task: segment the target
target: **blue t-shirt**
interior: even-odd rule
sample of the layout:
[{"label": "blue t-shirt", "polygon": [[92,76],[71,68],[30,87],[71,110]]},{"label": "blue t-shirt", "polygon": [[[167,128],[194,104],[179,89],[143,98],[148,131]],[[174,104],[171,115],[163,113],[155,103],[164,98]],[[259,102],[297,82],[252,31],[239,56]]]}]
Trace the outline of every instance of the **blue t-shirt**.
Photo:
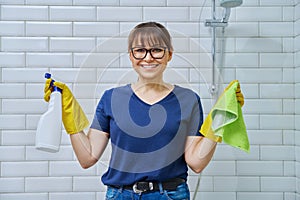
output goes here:
[{"label": "blue t-shirt", "polygon": [[165,97],[161,100],[152,105],[146,103],[139,98],[133,91],[130,85],[126,85],[105,91],[101,99],[98,104],[91,128],[100,130],[110,134],[112,148],[112,152],[109,167],[107,171],[102,177],[102,182],[106,185],[130,185],[137,181],[163,181],[171,178],[180,177],[186,179],[188,169],[184,158],[185,142],[187,136],[200,135],[199,130],[203,121],[203,112],[199,96],[191,90],[175,85],[174,89]]}]

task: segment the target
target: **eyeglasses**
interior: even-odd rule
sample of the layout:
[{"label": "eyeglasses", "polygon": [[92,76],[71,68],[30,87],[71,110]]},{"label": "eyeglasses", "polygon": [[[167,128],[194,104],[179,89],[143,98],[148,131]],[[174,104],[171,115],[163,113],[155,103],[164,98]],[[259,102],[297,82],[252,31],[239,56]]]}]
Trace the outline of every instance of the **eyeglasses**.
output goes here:
[{"label": "eyeglasses", "polygon": [[165,53],[167,47],[155,47],[148,49],[140,47],[132,47],[131,50],[133,57],[138,60],[142,60],[147,56],[148,52],[149,52],[152,58],[156,59],[160,59],[164,57]]}]

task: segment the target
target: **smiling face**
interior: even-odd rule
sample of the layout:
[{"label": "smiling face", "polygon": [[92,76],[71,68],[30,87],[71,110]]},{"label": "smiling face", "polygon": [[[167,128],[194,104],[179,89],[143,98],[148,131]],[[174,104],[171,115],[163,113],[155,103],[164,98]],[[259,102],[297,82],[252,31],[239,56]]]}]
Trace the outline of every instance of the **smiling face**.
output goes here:
[{"label": "smiling face", "polygon": [[169,34],[165,28],[161,25],[153,22],[139,24],[131,33],[129,37],[128,48],[130,54],[129,55],[133,67],[138,74],[140,81],[153,82],[161,82],[163,78],[163,73],[167,67],[167,63],[171,60],[172,56],[172,52],[173,48],[171,44],[171,39]]},{"label": "smiling face", "polygon": [[[171,60],[172,56],[172,52],[171,52],[166,49],[161,50],[159,51],[164,51],[164,55],[160,58],[159,59],[151,57],[156,54],[150,52],[155,52],[156,49],[161,49],[161,46],[158,44],[150,44],[144,45],[137,41],[137,42],[134,43],[135,50],[134,48],[130,53],[130,58],[133,67],[139,76],[139,80],[143,80],[149,82],[149,81],[156,82],[161,82],[163,78],[163,73],[167,67],[167,63]],[[136,59],[134,55],[134,54],[138,54],[134,51],[143,52],[142,54],[146,54],[146,56],[142,59]]]}]

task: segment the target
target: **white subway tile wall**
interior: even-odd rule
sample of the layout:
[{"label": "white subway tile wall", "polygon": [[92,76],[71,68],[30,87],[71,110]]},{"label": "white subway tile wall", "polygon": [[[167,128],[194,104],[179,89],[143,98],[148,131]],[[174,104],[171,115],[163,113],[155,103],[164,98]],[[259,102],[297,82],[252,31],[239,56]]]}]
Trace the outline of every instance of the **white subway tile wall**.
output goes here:
[{"label": "white subway tile wall", "polygon": [[296,2],[295,0],[294,15],[294,64],[295,70],[294,74],[295,94],[295,160],[296,188],[296,200],[300,200],[300,131],[300,127],[299,123],[300,119],[300,103],[299,99],[300,89],[300,40],[300,1],[298,0]]},{"label": "white subway tile wall", "polygon": [[[205,114],[211,109],[213,101],[209,91],[211,80],[211,29],[204,26],[204,21],[211,18],[211,1],[203,0],[155,0],[149,1],[125,0],[0,0],[0,145],[0,200],[58,200],[73,199],[104,200],[106,187],[101,183],[100,178],[107,168],[110,148],[107,149],[97,165],[89,169],[82,169],[77,161],[66,133],[62,130],[62,144],[59,152],[54,154],[39,151],[34,148],[35,132],[39,118],[47,108],[47,103],[43,102],[44,72],[51,72],[55,79],[67,83],[91,120],[99,98],[106,89],[136,80],[136,76],[130,65],[127,52],[127,37],[130,30],[138,23],[144,21],[158,21],[167,26],[173,37],[175,52],[166,74],[166,80],[172,83],[189,87],[199,93],[202,98]],[[249,154],[224,144],[218,146],[212,161],[200,176],[189,170],[189,181],[192,195],[197,191],[197,199],[230,200],[300,200],[300,35],[300,0],[252,0],[244,2],[242,6],[232,9],[229,25],[225,29],[224,58],[222,62],[220,57],[221,41],[221,31],[217,31],[217,64],[219,68],[220,82],[224,88],[233,79],[239,79],[245,98],[244,115],[251,147]],[[200,188],[196,191],[196,183],[199,176],[201,180]],[[218,11],[222,14],[222,9],[218,7]]]}]

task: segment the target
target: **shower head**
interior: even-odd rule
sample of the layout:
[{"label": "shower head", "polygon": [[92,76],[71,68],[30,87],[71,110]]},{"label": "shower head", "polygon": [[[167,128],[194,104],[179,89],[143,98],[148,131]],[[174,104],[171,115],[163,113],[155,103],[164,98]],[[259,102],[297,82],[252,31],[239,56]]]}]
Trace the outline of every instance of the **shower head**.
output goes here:
[{"label": "shower head", "polygon": [[222,21],[223,22],[228,22],[230,16],[231,10],[231,8],[239,6],[243,3],[243,0],[220,0],[220,6],[225,8],[224,11],[224,15]]},{"label": "shower head", "polygon": [[231,8],[239,6],[244,2],[241,0],[220,0],[220,6],[227,8]]},{"label": "shower head", "polygon": [[212,0],[212,11],[213,19],[209,19],[205,21],[205,26],[214,27],[221,27],[225,28],[228,24],[228,22],[231,12],[231,8],[233,8],[239,6],[243,3],[243,0],[220,0],[220,6],[223,7],[223,15],[222,19],[216,19],[216,11],[215,13],[216,7],[216,0]]}]

